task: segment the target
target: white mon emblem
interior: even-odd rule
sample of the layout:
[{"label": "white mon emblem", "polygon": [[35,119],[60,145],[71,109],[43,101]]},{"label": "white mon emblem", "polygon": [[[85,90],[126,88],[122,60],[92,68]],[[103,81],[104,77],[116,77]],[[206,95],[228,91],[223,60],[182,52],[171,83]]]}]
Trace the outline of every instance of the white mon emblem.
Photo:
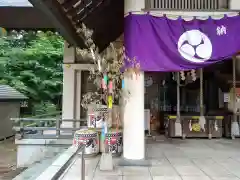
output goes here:
[{"label": "white mon emblem", "polygon": [[210,40],[205,34],[198,30],[191,30],[186,32],[180,36],[178,43],[178,50],[182,57],[187,60],[191,62],[198,63],[202,63],[210,59],[212,54],[212,44]]}]

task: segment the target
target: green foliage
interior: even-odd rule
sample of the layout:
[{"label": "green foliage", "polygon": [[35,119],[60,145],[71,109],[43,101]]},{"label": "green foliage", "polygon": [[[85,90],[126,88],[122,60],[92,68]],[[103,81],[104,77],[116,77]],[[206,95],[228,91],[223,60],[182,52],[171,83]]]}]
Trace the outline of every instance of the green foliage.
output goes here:
[{"label": "green foliage", "polygon": [[57,108],[55,104],[53,104],[50,102],[41,102],[43,103],[38,103],[33,105],[33,110],[35,113],[35,115],[40,115],[47,114],[55,112],[57,112]]},{"label": "green foliage", "polygon": [[[8,84],[28,96],[33,103],[34,107],[39,105],[48,110],[49,106],[45,106],[45,102],[49,102],[46,104],[53,104],[55,107],[60,101],[62,90],[62,71],[63,49],[64,42],[62,38],[58,35],[52,32],[27,32],[23,31],[19,32],[12,31],[7,37],[0,37],[0,84]],[[36,113],[37,108],[33,108]]]}]

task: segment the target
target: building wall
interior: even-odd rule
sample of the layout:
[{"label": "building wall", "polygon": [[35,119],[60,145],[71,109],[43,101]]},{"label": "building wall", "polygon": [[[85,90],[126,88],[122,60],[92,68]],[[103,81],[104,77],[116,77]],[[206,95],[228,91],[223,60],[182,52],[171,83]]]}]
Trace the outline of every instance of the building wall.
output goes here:
[{"label": "building wall", "polygon": [[[238,0],[229,0],[229,2],[225,0],[221,0],[219,1],[219,5],[220,9],[216,11],[217,10],[210,10],[206,9],[202,10],[198,10],[189,11],[191,7],[185,5],[190,2],[188,1],[190,0],[178,0],[178,5],[181,3],[186,6],[179,6],[180,7],[184,7],[189,8],[188,10],[180,10],[174,9],[173,11],[171,10],[164,10],[167,9],[171,9],[168,7],[173,7],[173,4],[176,4],[176,0],[170,0],[166,1],[158,0],[126,0],[125,3],[125,14],[129,12],[140,11],[141,11],[146,8],[148,9],[150,8],[151,10],[154,9],[154,12],[161,12],[166,14],[177,15],[196,16],[214,15],[226,13],[226,3],[230,4],[227,6],[231,9],[238,10],[240,9],[240,1]],[[210,2],[214,0],[202,0],[202,4],[210,3]],[[198,4],[201,1],[197,0]],[[163,5],[162,2],[166,2]],[[160,8],[166,8],[164,9],[158,9]]]},{"label": "building wall", "polygon": [[10,118],[15,118],[19,117],[20,107],[20,103],[18,102],[0,102],[0,124],[1,122],[0,129],[0,139],[2,139],[6,137],[8,137],[13,135],[13,129],[12,131],[13,124]]},{"label": "building wall", "polygon": [[[89,92],[96,92],[97,88],[95,84],[94,85],[93,81],[89,80],[89,76],[90,72],[88,71],[82,71],[82,84],[81,97],[85,94]],[[87,110],[82,107],[81,108],[81,118],[87,118]]]},{"label": "building wall", "polygon": [[230,7],[232,9],[239,10],[240,8],[240,1],[238,0],[230,0],[229,8]]}]

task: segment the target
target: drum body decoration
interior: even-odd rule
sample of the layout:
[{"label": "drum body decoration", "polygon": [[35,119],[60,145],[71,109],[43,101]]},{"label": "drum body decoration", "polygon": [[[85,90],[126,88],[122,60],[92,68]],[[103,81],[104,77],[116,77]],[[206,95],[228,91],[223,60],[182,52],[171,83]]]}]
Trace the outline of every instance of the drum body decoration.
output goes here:
[{"label": "drum body decoration", "polygon": [[107,148],[106,150],[107,152],[111,152],[114,156],[120,156],[123,151],[123,140],[122,131],[120,130],[111,130],[106,134],[104,144],[105,142],[105,147]]},{"label": "drum body decoration", "polygon": [[80,130],[75,132],[73,141],[73,145],[78,146],[82,145],[83,143],[85,146],[85,152],[83,152],[87,155],[97,155],[99,152],[99,137],[97,132],[92,130]]},{"label": "drum body decoration", "polygon": [[93,107],[89,108],[91,113],[88,113],[88,127],[91,128],[98,128],[98,129],[103,127],[103,122],[107,120],[106,119],[108,116],[108,110],[106,106],[103,106],[99,107]]}]

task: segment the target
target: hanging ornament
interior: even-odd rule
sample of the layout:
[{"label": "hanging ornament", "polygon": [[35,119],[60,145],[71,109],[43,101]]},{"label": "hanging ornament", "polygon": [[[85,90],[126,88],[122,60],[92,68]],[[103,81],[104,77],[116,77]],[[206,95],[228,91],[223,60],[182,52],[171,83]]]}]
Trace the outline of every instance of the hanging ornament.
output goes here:
[{"label": "hanging ornament", "polygon": [[192,131],[196,132],[200,132],[201,131],[201,127],[199,123],[196,123],[192,124]]},{"label": "hanging ornament", "polygon": [[102,125],[101,136],[101,140],[104,141],[105,139],[105,121]]},{"label": "hanging ornament", "polygon": [[177,79],[175,77],[175,73],[172,73],[172,80],[173,80]]},{"label": "hanging ornament", "polygon": [[111,93],[112,95],[113,91],[113,83],[114,82],[110,81],[109,82],[108,89],[110,94]]},{"label": "hanging ornament", "polygon": [[125,83],[123,78],[122,80],[122,89],[126,88],[125,87]]},{"label": "hanging ornament", "polygon": [[71,65],[70,64],[66,64],[66,68],[71,68]]},{"label": "hanging ornament", "polygon": [[98,59],[97,63],[98,61],[98,67],[100,73],[102,69],[101,66],[101,61],[99,57]]},{"label": "hanging ornament", "polygon": [[102,82],[102,87],[104,90],[107,89],[107,86],[103,77]]},{"label": "hanging ornament", "polygon": [[192,131],[192,121],[190,119],[189,124],[189,130]]},{"label": "hanging ornament", "polygon": [[166,83],[164,79],[162,82],[163,87],[164,85],[165,87],[165,83]]},{"label": "hanging ornament", "polygon": [[215,131],[218,131],[218,126],[217,121],[216,119],[214,125]]},{"label": "hanging ornament", "polygon": [[196,71],[195,70],[191,70],[191,76],[193,81],[196,81],[197,77],[196,76]]},{"label": "hanging ornament", "polygon": [[108,78],[107,74],[104,74],[104,81],[107,86],[108,83]]},{"label": "hanging ornament", "polygon": [[181,80],[185,81],[184,80],[186,79],[184,71],[180,71],[180,74]]},{"label": "hanging ornament", "polygon": [[111,109],[112,109],[113,100],[112,96],[108,96],[108,108]]}]

